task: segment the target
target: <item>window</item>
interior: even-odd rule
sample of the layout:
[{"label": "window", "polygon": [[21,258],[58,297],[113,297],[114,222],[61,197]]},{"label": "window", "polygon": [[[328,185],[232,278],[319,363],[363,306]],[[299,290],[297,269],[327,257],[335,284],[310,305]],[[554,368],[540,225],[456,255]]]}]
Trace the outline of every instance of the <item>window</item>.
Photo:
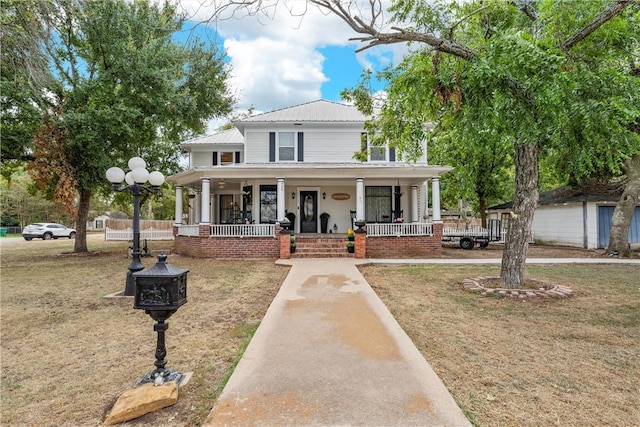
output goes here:
[{"label": "window", "polygon": [[[386,146],[377,146],[370,143],[368,135],[365,131],[361,135],[361,156],[358,160],[365,161],[387,161],[387,150]],[[391,161],[395,161],[395,159],[391,159]]]},{"label": "window", "polygon": [[220,163],[221,165],[230,164],[234,163],[234,153],[232,152],[220,152]]},{"label": "window", "polygon": [[371,146],[370,148],[369,159],[371,161],[385,161],[386,159],[386,148],[383,146]]},{"label": "window", "polygon": [[295,132],[278,132],[278,161],[295,161]]},{"label": "window", "polygon": [[367,222],[388,222],[391,220],[392,198],[392,186],[367,186],[365,189],[365,218]]},{"label": "window", "polygon": [[275,185],[260,185],[260,223],[275,223],[277,214],[277,190]]}]

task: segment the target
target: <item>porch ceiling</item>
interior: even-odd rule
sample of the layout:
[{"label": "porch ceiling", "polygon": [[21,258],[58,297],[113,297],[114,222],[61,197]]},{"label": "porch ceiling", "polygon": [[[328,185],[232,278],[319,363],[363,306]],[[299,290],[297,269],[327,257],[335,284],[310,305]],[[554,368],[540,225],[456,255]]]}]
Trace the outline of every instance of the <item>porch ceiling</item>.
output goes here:
[{"label": "porch ceiling", "polygon": [[286,178],[284,179],[334,181],[362,179],[366,180],[402,180],[401,185],[413,185],[434,177],[438,177],[453,169],[452,167],[435,165],[381,164],[370,163],[346,164],[275,163],[266,165],[262,164],[237,164],[225,166],[205,167],[194,168],[168,177],[167,180],[178,185],[189,186],[199,185],[200,181],[204,178],[215,180],[223,179],[229,183],[238,183],[245,180]]}]

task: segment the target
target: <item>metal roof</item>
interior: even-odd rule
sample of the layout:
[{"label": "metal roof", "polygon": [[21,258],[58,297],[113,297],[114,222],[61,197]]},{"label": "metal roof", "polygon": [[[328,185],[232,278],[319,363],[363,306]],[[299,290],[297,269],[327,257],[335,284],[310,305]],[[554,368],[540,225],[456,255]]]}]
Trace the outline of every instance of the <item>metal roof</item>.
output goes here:
[{"label": "metal roof", "polygon": [[346,122],[363,123],[367,118],[354,106],[334,102],[321,99],[318,100],[290,107],[279,109],[269,112],[241,119],[234,122],[235,126],[241,126],[252,123],[273,123],[310,122]]},{"label": "metal roof", "polygon": [[214,144],[244,144],[244,138],[238,129],[234,127],[234,128],[227,130],[214,134],[208,134],[189,140],[185,141],[180,144],[183,146],[192,146]]}]

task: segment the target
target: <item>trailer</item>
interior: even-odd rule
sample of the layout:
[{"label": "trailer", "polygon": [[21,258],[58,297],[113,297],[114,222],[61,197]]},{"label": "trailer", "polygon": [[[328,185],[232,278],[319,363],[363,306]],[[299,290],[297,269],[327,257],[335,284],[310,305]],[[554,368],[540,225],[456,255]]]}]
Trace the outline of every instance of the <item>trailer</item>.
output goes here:
[{"label": "trailer", "polygon": [[503,240],[503,233],[500,224],[500,220],[494,219],[489,220],[488,228],[477,227],[467,228],[463,230],[455,228],[447,227],[443,228],[442,242],[459,242],[459,244],[462,249],[471,250],[477,245],[481,248],[486,248],[492,242],[498,242]]}]

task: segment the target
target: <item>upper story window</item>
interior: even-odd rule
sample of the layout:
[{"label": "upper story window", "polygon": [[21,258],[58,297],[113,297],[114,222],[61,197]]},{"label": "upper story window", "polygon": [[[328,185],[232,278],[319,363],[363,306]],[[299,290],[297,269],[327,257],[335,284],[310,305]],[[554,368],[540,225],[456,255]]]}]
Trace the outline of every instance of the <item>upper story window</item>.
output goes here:
[{"label": "upper story window", "polygon": [[269,132],[269,162],[283,162],[304,161],[304,132]]},{"label": "upper story window", "polygon": [[380,146],[372,146],[371,148],[370,146],[369,156],[369,160],[372,161],[386,161],[387,159],[387,152],[386,147]]},{"label": "upper story window", "polygon": [[278,155],[278,161],[295,161],[295,132],[278,132],[278,147],[277,151]]},{"label": "upper story window", "polygon": [[236,151],[222,152],[214,151],[212,154],[212,165],[216,166],[219,165],[228,165],[241,162],[241,151]]},{"label": "upper story window", "polygon": [[220,163],[221,165],[230,164],[234,163],[234,153],[232,152],[221,152],[220,155]]},{"label": "upper story window", "polygon": [[380,146],[374,145],[370,143],[368,134],[364,131],[361,135],[361,154],[356,157],[362,161],[386,161],[395,162],[395,149],[389,149],[386,145]]}]

